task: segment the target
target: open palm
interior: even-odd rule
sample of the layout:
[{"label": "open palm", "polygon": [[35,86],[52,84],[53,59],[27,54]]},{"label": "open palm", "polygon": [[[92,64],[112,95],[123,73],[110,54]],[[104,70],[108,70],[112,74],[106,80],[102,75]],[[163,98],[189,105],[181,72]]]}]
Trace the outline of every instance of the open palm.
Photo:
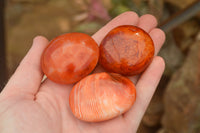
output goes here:
[{"label": "open palm", "polygon": [[[137,96],[136,101],[131,109],[123,115],[108,121],[95,123],[89,123],[81,121],[75,118],[71,112],[69,106],[69,94],[73,86],[74,85],[63,85],[57,84],[47,79],[41,83],[43,75],[40,65],[40,60],[42,52],[48,44],[48,40],[43,37],[39,36],[34,39],[32,47],[24,58],[4,89],[0,95],[0,132],[3,133],[54,133],[93,133],[134,133],[136,132],[143,115],[147,107],[164,70],[164,62],[161,57],[155,56],[151,64],[142,75],[129,77],[136,85]],[[134,25],[143,29],[149,33],[153,40],[155,45],[155,53],[156,55],[164,42],[165,38],[164,32],[157,28],[155,28],[157,24],[155,17],[149,15],[144,15],[139,18],[135,12],[127,12],[116,17],[92,36],[99,45],[105,35],[113,28],[120,25]],[[94,72],[104,71],[98,67]]]}]

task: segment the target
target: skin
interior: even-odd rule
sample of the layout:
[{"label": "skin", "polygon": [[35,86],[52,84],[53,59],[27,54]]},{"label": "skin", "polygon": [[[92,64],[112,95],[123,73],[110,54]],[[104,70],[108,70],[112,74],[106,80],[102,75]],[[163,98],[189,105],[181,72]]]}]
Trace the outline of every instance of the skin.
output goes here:
[{"label": "skin", "polygon": [[[140,17],[134,12],[125,12],[112,20],[92,36],[99,45],[105,35],[113,28],[120,25],[135,25],[143,29],[151,35],[155,45],[155,56],[152,62],[142,75],[128,77],[136,84],[137,98],[132,108],[126,113],[114,119],[108,121],[97,123],[86,123],[75,118],[71,112],[69,106],[69,94],[73,85],[63,85],[57,84],[47,79],[43,82],[41,82],[43,75],[40,64],[40,59],[43,51],[48,44],[48,40],[41,36],[36,37],[31,48],[18,67],[16,71],[10,79],[0,95],[0,133],[71,133],[69,132],[77,133],[108,133],[112,132],[119,133],[132,133],[136,132],[141,120],[150,101],[158,84],[164,70],[165,64],[162,58],[157,56],[156,55],[163,44],[165,39],[165,35],[160,29],[156,28],[157,22],[155,18],[151,15],[144,15]],[[95,72],[104,71],[98,67]]]}]

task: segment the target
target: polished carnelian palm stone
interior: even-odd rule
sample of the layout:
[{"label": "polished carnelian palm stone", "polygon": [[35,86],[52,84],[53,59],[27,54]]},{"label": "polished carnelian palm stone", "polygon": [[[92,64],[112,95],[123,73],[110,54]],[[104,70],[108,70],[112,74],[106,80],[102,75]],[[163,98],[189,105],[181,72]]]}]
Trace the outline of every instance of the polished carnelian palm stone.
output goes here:
[{"label": "polished carnelian palm stone", "polygon": [[59,36],[52,40],[43,53],[42,57],[41,62],[42,69],[43,71],[49,79],[57,83],[65,84],[69,84],[74,83],[80,80],[84,77],[88,75],[95,67],[98,61],[99,55],[99,49],[97,43],[88,35],[81,33],[70,33]]},{"label": "polished carnelian palm stone", "polygon": [[99,61],[103,68],[110,72],[119,73],[125,75],[135,75],[140,73],[144,71],[150,63],[152,61],[154,54],[154,45],[152,40],[148,33],[141,29],[137,27],[129,25],[123,25],[125,26],[120,26],[115,28],[109,32],[103,40],[100,45],[100,56]]},{"label": "polished carnelian palm stone", "polygon": [[130,109],[134,103],[135,101],[136,95],[136,91],[135,86],[128,78],[124,77],[119,74],[112,73],[110,74],[104,72],[102,73],[98,73],[90,75],[79,81],[73,88],[70,93],[69,100],[69,104],[72,112],[78,119],[89,122],[98,122],[111,119],[120,115],[124,113]]}]

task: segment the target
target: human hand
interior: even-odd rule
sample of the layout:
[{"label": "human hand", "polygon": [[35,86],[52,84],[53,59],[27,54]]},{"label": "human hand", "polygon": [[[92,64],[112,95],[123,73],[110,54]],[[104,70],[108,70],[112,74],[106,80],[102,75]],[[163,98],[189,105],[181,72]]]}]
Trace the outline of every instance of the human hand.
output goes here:
[{"label": "human hand", "polygon": [[[106,34],[112,29],[120,25],[134,25],[143,29],[149,33],[153,40],[155,47],[155,56],[152,62],[142,75],[134,76],[130,76],[131,81],[135,83],[137,94],[136,100],[133,106],[129,111],[118,117],[104,122],[92,123],[83,122],[74,117],[70,110],[69,103],[69,94],[73,86],[74,85],[65,85],[57,84],[47,79],[43,83],[42,81],[43,75],[40,64],[40,59],[43,51],[48,44],[48,40],[43,37],[39,36],[34,39],[32,47],[22,61],[17,69],[5,87],[0,95],[0,132],[3,133],[54,133],[85,133],[109,133],[113,132],[118,133],[134,133],[136,132],[144,113],[158,84],[164,70],[165,63],[161,57],[156,56],[164,42],[165,38],[164,32],[159,29],[155,28],[157,24],[156,19],[150,15],[144,15],[139,18],[135,12],[127,12],[116,17],[92,36],[96,41],[99,44]],[[97,67],[96,72],[103,71],[102,69]]]}]

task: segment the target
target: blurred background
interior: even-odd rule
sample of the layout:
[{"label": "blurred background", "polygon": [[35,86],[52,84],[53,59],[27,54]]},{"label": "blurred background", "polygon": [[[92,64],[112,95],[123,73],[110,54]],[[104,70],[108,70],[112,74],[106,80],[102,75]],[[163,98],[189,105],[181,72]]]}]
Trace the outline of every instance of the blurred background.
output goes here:
[{"label": "blurred background", "polygon": [[153,14],[158,19],[159,25],[166,33],[167,37],[164,45],[159,54],[161,56],[165,59],[166,65],[166,69],[156,92],[144,116],[139,128],[138,133],[200,133],[200,12],[198,11],[200,8],[200,0],[0,0],[0,85],[2,90],[8,79],[13,73],[20,62],[31,46],[33,38],[37,35],[42,35],[46,37],[50,40],[59,35],[68,32],[83,32],[91,35],[94,33],[114,17],[126,11],[136,11],[139,15],[148,14]]}]

